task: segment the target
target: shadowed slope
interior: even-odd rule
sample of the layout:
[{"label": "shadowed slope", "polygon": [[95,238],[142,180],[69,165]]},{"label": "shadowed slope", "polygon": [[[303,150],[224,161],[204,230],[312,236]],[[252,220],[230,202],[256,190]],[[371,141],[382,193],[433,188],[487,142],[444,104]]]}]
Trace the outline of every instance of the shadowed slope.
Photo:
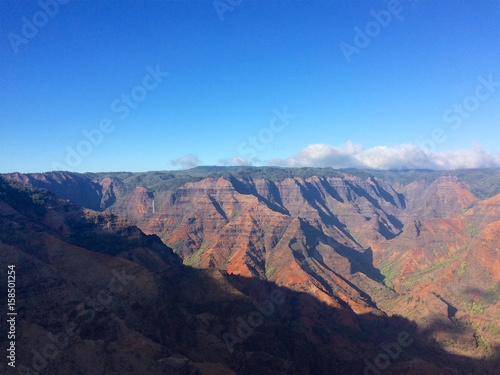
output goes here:
[{"label": "shadowed slope", "polygon": [[[480,200],[472,192],[478,192],[481,197],[495,191],[495,171],[430,172],[426,171],[388,172],[337,171],[312,169],[253,168],[229,170],[198,169],[182,172],[93,174],[92,186],[116,185],[116,202],[105,210],[131,221],[148,234],[156,234],[180,256],[185,264],[205,269],[216,268],[231,274],[270,281],[298,292],[305,292],[333,307],[361,314],[400,314],[425,327],[437,319],[448,329],[434,338],[451,352],[479,357],[491,355],[490,347],[500,344],[500,317],[496,285],[500,280],[497,196]],[[44,175],[9,175],[28,184],[43,180]],[[62,192],[67,180],[47,174],[46,178]],[[66,189],[73,189],[72,182]]]},{"label": "shadowed slope", "polygon": [[[154,236],[145,235],[129,223],[117,217],[84,209],[46,194],[10,186],[0,180],[0,225],[4,229],[0,235],[0,273],[3,281],[7,264],[16,264],[18,321],[17,356],[18,366],[33,367],[41,373],[59,375],[72,373],[89,374],[224,374],[361,374],[381,351],[380,344],[394,342],[402,332],[408,333],[407,341],[412,343],[393,359],[386,373],[396,374],[425,372],[435,374],[481,371],[493,374],[494,361],[498,360],[498,347],[493,348],[495,356],[488,360],[479,361],[447,354],[439,349],[427,331],[419,331],[416,325],[402,318],[368,314],[357,315],[321,302],[307,293],[298,292],[255,278],[233,275],[217,270],[195,270],[182,265],[176,256]],[[3,374],[13,373],[3,358],[0,363]],[[434,331],[443,329],[436,324]],[[3,334],[1,345],[6,345]]]}]

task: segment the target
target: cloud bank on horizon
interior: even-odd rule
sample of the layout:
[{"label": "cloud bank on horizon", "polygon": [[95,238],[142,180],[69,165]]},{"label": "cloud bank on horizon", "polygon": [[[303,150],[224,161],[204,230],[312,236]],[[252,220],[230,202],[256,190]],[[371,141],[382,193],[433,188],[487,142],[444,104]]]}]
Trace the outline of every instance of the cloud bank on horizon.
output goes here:
[{"label": "cloud bank on horizon", "polygon": [[500,155],[495,155],[484,150],[477,143],[468,149],[442,151],[436,152],[420,148],[411,144],[405,144],[392,147],[380,146],[366,149],[361,145],[348,141],[340,146],[336,146],[325,144],[312,144],[302,149],[293,156],[284,159],[278,158],[271,158],[264,164],[255,159],[250,160],[239,157],[220,159],[221,164],[238,166],[263,164],[286,167],[324,167],[389,170],[408,169],[421,169],[444,170],[500,167]]},{"label": "cloud bank on horizon", "polygon": [[181,169],[186,169],[193,168],[201,164],[201,163],[200,159],[196,156],[192,154],[186,154],[185,156],[177,158],[178,159],[171,160],[171,164],[175,166],[180,166]]}]

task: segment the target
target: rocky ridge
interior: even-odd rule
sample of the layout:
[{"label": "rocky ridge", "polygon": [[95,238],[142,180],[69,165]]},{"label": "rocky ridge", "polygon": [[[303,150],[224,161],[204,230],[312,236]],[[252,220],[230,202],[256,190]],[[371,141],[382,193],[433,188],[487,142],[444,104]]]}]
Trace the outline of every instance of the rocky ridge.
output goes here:
[{"label": "rocky ridge", "polygon": [[[161,190],[140,185],[126,192],[122,180],[107,176],[101,179],[85,182],[97,186],[94,200],[102,203],[103,191],[113,191],[115,203],[103,209],[129,220],[147,233],[157,235],[180,256],[185,264],[203,269],[217,269],[232,275],[269,281],[298,292],[304,292],[333,307],[358,314],[375,314],[402,315],[416,322],[422,330],[430,330],[437,320],[442,322],[443,329],[432,333],[450,352],[481,357],[491,357],[500,338],[499,285],[498,194],[483,200],[476,197],[466,179],[451,175],[438,176],[433,180],[417,179],[406,184],[389,184],[377,176],[352,176],[347,173],[341,176],[286,177],[281,179],[251,178],[234,175],[207,178],[186,183],[174,189]],[[37,178],[9,175],[11,179],[37,186]]]}]

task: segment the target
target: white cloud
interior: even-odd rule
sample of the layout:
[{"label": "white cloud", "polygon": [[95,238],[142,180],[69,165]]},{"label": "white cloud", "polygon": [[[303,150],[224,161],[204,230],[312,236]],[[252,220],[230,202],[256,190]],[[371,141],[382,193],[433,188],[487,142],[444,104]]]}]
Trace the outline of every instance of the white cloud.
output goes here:
[{"label": "white cloud", "polygon": [[219,163],[226,166],[252,166],[253,164],[251,160],[240,157],[239,156],[235,156],[235,157],[219,159]]},{"label": "white cloud", "polygon": [[293,157],[290,157],[284,160],[277,158],[269,159],[270,164],[292,167],[302,167],[306,166],[325,167],[334,166],[337,168],[358,167],[358,163],[355,157],[362,151],[362,146],[358,145],[353,145],[350,140],[341,146],[333,146],[325,144],[312,144],[301,150]]},{"label": "white cloud", "polygon": [[274,165],[292,167],[303,167],[307,166],[314,167],[355,168],[378,169],[384,170],[389,169],[426,169],[445,170],[490,167],[500,167],[500,155],[496,156],[483,150],[477,143],[471,149],[434,152],[409,144],[405,144],[393,147],[377,146],[366,150],[360,145],[355,145],[349,141],[341,146],[333,146],[325,144],[312,144],[301,150],[294,156],[285,159],[273,158],[269,159],[269,164]]},{"label": "white cloud", "polygon": [[186,169],[193,168],[201,164],[201,161],[195,156],[191,154],[186,154],[185,156],[172,160],[171,159],[171,164],[177,166],[177,165],[181,166],[182,169]]}]

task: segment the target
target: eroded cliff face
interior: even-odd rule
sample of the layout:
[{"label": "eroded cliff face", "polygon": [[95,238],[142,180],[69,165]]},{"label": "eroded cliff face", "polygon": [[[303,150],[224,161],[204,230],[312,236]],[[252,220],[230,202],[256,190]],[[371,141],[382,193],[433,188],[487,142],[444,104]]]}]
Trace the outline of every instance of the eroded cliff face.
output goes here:
[{"label": "eroded cliff face", "polygon": [[120,195],[120,184],[116,181],[110,178],[103,178],[100,182],[91,180],[77,173],[65,172],[50,172],[48,173],[39,173],[27,174],[13,173],[3,176],[8,180],[17,182],[35,188],[45,189],[63,198],[68,199],[80,206],[99,211],[102,211],[114,204],[118,195]]},{"label": "eroded cliff face", "polygon": [[[370,313],[353,313],[347,305],[336,306],[331,301],[313,297],[310,290],[299,292],[256,277],[246,277],[215,269],[198,270],[184,266],[178,257],[154,235],[146,235],[128,221],[118,216],[85,209],[41,191],[31,191],[7,184],[0,180],[0,276],[6,280],[7,264],[15,264],[17,271],[17,303],[18,309],[17,366],[23,373],[72,374],[205,374],[341,374],[366,372],[366,361],[373,361],[380,351],[380,343],[394,342],[403,331],[410,343],[391,364],[390,374],[458,374],[461,370],[490,372],[495,361],[478,361],[441,352],[430,334],[419,332],[414,324],[406,319]],[[292,218],[283,237],[304,241],[294,230],[307,234],[298,218]],[[9,370],[4,356],[0,361],[0,370],[7,375]],[[227,191],[233,191],[225,181],[214,181],[228,187]],[[297,281],[304,270],[296,268]],[[5,336],[0,339],[3,348],[7,345]],[[255,203],[246,193],[250,206]]]},{"label": "eroded cliff face", "polygon": [[408,210],[421,219],[438,217],[443,218],[447,217],[469,206],[478,200],[470,191],[470,187],[463,183],[455,176],[443,176],[438,178],[427,187],[425,187],[422,181],[416,181],[408,185],[402,189],[404,195],[408,201]]},{"label": "eroded cliff face", "polygon": [[[469,186],[454,176],[441,176],[428,185],[422,180],[416,180],[404,186],[400,184],[391,185],[376,177],[361,178],[347,175],[340,177],[285,178],[279,181],[257,178],[218,177],[187,183],[175,189],[159,191],[141,186],[126,195],[120,181],[108,178],[90,183],[96,187],[93,199],[107,211],[131,221],[148,234],[156,234],[180,256],[185,264],[203,269],[216,269],[235,275],[270,281],[298,292],[304,292],[333,307],[360,314],[367,313],[403,315],[417,322],[422,329],[429,329],[437,325],[443,329],[433,330],[435,338],[448,345],[447,350],[460,354],[491,356],[493,346],[500,343],[500,303],[499,247],[500,195],[480,201],[471,193]],[[21,175],[12,178],[36,185],[32,179],[43,181],[42,175],[25,177]],[[106,205],[115,199],[113,206]]]},{"label": "eroded cliff face", "polygon": [[356,312],[365,312],[376,307],[369,297],[353,284],[366,284],[379,289],[385,289],[379,283],[381,275],[373,268],[370,244],[380,238],[389,239],[399,234],[404,224],[396,217],[404,216],[404,198],[388,185],[376,179],[342,178],[289,178],[279,182],[264,180],[241,180],[220,177],[187,184],[176,190],[156,193],[141,187],[109,209],[113,213],[131,220],[147,233],[156,233],[183,258],[185,263],[202,268],[218,268],[237,275],[267,279],[300,291],[308,291],[322,300],[334,305],[347,304]]}]

